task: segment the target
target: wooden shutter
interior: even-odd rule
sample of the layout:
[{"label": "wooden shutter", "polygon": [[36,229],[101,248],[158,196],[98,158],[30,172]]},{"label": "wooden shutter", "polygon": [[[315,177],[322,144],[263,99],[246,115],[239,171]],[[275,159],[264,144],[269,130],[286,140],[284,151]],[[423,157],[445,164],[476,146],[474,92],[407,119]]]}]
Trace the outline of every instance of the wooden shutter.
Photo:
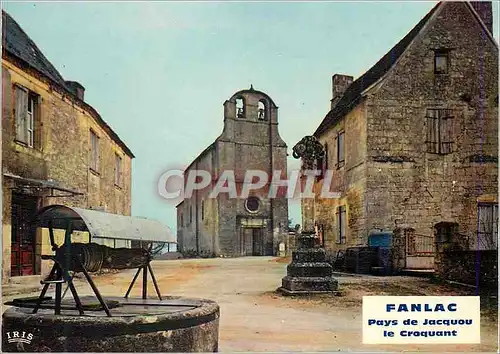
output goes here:
[{"label": "wooden shutter", "polygon": [[33,99],[35,99],[34,126],[34,147],[39,150],[42,150],[42,130],[41,109],[41,104],[42,100],[40,96],[37,96]]},{"label": "wooden shutter", "polygon": [[337,168],[343,167],[345,158],[344,157],[344,132],[342,131],[343,132],[339,132],[337,136]]},{"label": "wooden shutter", "polygon": [[439,115],[438,110],[434,109],[428,109],[426,115],[427,135],[426,139],[427,147],[427,152],[432,153],[439,153]]},{"label": "wooden shutter", "polygon": [[336,243],[346,244],[346,211],[345,206],[341,206],[337,208],[336,218],[337,220],[337,224]]},{"label": "wooden shutter", "polygon": [[28,99],[28,91],[21,87],[15,85],[16,97],[16,106],[15,110],[16,124],[16,140],[21,141],[19,142],[27,143],[27,121]]},{"label": "wooden shutter", "polygon": [[336,238],[335,242],[338,244],[342,243],[341,242],[341,226],[340,228],[341,222],[341,217],[340,208],[337,208],[336,217]]},{"label": "wooden shutter", "polygon": [[324,146],[325,152],[324,158],[323,171],[324,175],[328,169],[328,165],[329,161],[328,162],[329,157],[328,150],[328,145],[326,142]]},{"label": "wooden shutter", "polygon": [[453,150],[453,118],[452,111],[448,109],[439,110],[440,119],[439,120],[440,125],[439,129],[440,135],[440,153],[445,154],[450,154]]},{"label": "wooden shutter", "polygon": [[340,207],[340,227],[341,239],[341,243],[345,244],[346,242],[346,211],[344,206]]}]

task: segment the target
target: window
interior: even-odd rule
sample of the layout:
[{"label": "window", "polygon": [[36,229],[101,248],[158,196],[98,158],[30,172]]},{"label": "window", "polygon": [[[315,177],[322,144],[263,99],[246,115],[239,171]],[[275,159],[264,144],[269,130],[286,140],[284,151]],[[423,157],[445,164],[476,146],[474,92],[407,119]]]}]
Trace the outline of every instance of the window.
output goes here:
[{"label": "window", "polygon": [[266,104],[264,100],[260,100],[258,104],[258,119],[261,120],[267,120],[267,109]]},{"label": "window", "polygon": [[327,169],[328,171],[328,145],[329,144],[325,143],[324,148],[325,153],[324,156],[323,170],[325,173]]},{"label": "window", "polygon": [[259,198],[252,196],[245,201],[245,207],[249,212],[254,213],[258,211],[260,207],[260,202]]},{"label": "window", "polygon": [[337,168],[341,168],[345,164],[344,151],[344,131],[342,131],[337,134]]},{"label": "window", "polygon": [[448,73],[449,65],[449,55],[448,51],[444,50],[436,50],[434,54],[434,73],[437,74],[444,74]]},{"label": "window", "polygon": [[183,213],[181,213],[180,216],[180,226],[183,227],[184,225]]},{"label": "window", "polygon": [[453,152],[453,112],[449,109],[427,109],[426,117],[427,131],[427,136],[426,140],[427,148],[427,152],[438,154],[448,154]]},{"label": "window", "polygon": [[190,213],[189,218],[189,222],[191,225],[192,221],[192,213],[193,215],[192,210],[192,206],[190,206],[189,211],[189,215]]},{"label": "window", "polygon": [[35,147],[35,125],[38,118],[38,95],[20,86],[15,86],[15,94],[16,104],[15,108],[16,128],[16,141],[23,143],[30,147]]},{"label": "window", "polygon": [[90,169],[96,172],[98,172],[99,168],[99,139],[95,132],[92,130],[90,130],[90,145],[91,150],[90,159]]},{"label": "window", "polygon": [[204,202],[202,199],[201,204],[201,219],[204,220]]},{"label": "window", "polygon": [[245,103],[243,98],[239,97],[237,98],[236,99],[236,114],[237,118],[245,118]]},{"label": "window", "polygon": [[318,180],[322,179],[325,175],[326,171],[328,167],[328,146],[326,142],[323,148],[323,152],[321,156],[317,158],[316,163],[315,170],[319,170],[320,174],[318,176]]},{"label": "window", "polygon": [[336,217],[337,221],[337,226],[336,243],[341,244],[345,244],[346,242],[346,211],[345,206],[339,206],[337,209]]},{"label": "window", "polygon": [[483,250],[493,250],[497,249],[498,245],[498,204],[482,203],[478,205],[478,217],[479,221],[478,226],[478,240],[477,245],[478,249]]},{"label": "window", "polygon": [[442,222],[438,223],[434,226],[435,230],[435,239],[436,243],[448,243],[455,242],[455,235],[458,234],[458,229],[459,225],[457,223],[449,222]]},{"label": "window", "polygon": [[116,186],[120,186],[121,184],[121,180],[122,166],[121,168],[122,163],[122,159],[119,155],[115,153],[115,184]]}]

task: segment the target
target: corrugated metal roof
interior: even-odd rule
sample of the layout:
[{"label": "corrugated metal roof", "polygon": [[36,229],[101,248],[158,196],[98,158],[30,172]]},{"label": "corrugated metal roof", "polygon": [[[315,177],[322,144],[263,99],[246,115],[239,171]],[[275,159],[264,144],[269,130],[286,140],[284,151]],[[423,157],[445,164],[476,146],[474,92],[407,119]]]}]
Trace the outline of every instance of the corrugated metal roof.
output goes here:
[{"label": "corrugated metal roof", "polygon": [[103,238],[133,240],[141,240],[147,242],[163,242],[176,243],[176,237],[170,228],[156,220],[141,217],[137,217],[114,214],[105,212],[61,205],[50,205],[40,210],[37,216],[37,224],[41,227],[48,228],[51,222],[54,229],[66,229],[70,219],[72,222],[72,229],[76,231],[88,231],[92,238]]}]

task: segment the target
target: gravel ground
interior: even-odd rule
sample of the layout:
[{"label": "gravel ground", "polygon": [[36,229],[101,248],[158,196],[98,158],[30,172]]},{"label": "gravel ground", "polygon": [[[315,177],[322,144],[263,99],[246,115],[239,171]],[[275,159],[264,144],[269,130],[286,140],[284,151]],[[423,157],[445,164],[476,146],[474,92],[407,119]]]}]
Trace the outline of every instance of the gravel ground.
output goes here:
[{"label": "gravel ground", "polygon": [[[221,309],[219,350],[223,352],[249,351],[266,352],[301,351],[390,351],[394,352],[411,351],[442,352],[497,352],[497,322],[496,311],[484,309],[482,317],[480,345],[362,345],[362,295],[472,295],[468,289],[460,289],[432,283],[428,279],[412,277],[338,276],[340,296],[325,295],[305,298],[279,296],[275,291],[281,284],[281,279],[286,273],[287,260],[269,257],[247,257],[229,259],[191,259],[154,261],[152,265],[159,283],[162,294],[204,298],[217,301]],[[103,295],[123,296],[136,270],[129,270],[97,276],[95,280]],[[91,288],[78,279],[79,294],[90,294]],[[141,290],[137,283],[131,296],[140,296]],[[154,290],[151,283],[148,293],[154,295]]]}]

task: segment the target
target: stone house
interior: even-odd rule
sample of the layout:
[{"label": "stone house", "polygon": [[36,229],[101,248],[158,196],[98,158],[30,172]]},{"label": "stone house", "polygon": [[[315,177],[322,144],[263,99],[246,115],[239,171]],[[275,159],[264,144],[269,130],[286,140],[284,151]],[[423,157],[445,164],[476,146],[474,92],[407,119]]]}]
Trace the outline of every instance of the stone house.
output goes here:
[{"label": "stone house", "polygon": [[[355,80],[349,75],[334,75],[330,110],[313,134],[327,150],[321,168],[334,171],[330,190],[342,193],[339,199],[305,199],[302,203],[303,226],[317,229],[324,237],[325,245],[334,255],[348,247],[368,245],[369,235],[382,233],[393,234],[393,243],[397,249],[398,267],[405,269],[433,269],[436,247],[443,242],[454,242],[473,248],[495,248],[497,244],[498,78],[498,47],[492,36],[492,2],[440,2],[401,40],[367,72]],[[321,175],[315,183],[315,191],[321,190],[324,179]]]},{"label": "stone house", "polygon": [[[196,191],[177,205],[177,226],[178,248],[182,253],[194,253],[206,256],[274,255],[278,253],[278,245],[286,237],[288,222],[288,206],[286,197],[278,195],[274,198],[269,198],[268,185],[260,189],[251,190],[247,198],[243,198],[241,192],[246,171],[253,170],[265,171],[270,177],[274,170],[282,170],[282,176],[286,176],[286,166],[287,146],[278,134],[278,108],[268,95],[252,88],[236,93],[224,103],[224,126],[222,134],[193,161],[183,172],[186,177],[193,170],[201,170],[208,171],[212,179],[208,188]],[[229,172],[234,171],[234,182],[238,192],[235,199],[229,193],[220,193],[214,198],[210,198],[210,194],[225,171]]]},{"label": "stone house", "polygon": [[2,221],[3,242],[2,273],[4,283],[11,277],[43,274],[48,266],[39,256],[51,253],[46,230],[35,229],[30,222],[39,209],[48,205],[55,204],[98,209],[113,213],[131,215],[131,160],[134,156],[130,150],[92,106],[85,102],[83,86],[73,81],[66,81],[18,24],[9,14],[2,12],[3,49],[2,54],[2,185],[3,202]]}]

